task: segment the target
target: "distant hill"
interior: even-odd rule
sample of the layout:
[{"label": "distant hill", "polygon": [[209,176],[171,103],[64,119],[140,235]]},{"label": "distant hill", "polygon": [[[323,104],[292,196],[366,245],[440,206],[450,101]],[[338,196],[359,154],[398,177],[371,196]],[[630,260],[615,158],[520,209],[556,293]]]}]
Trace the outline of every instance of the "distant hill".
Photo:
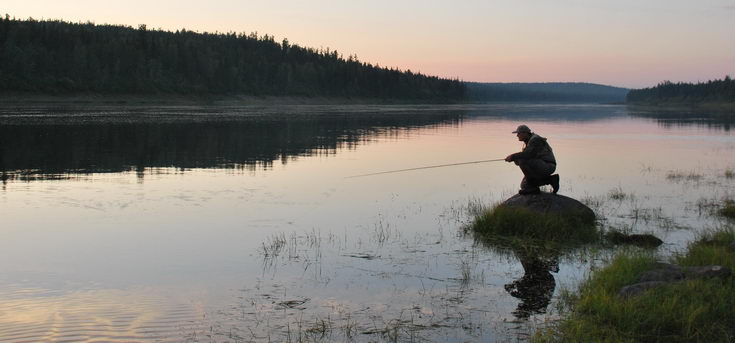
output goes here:
[{"label": "distant hill", "polygon": [[355,57],[344,58],[334,50],[303,47],[284,40],[278,43],[269,35],[225,33],[200,33],[184,30],[173,32],[147,29],[144,24],[136,29],[132,27],[58,21],[16,20],[6,16],[0,19],[0,93],[63,94],[87,93],[102,94],[228,94],[241,95],[349,97],[430,101],[459,101],[465,97],[465,84],[459,81],[381,67],[360,61]]},{"label": "distant hill", "polygon": [[721,80],[712,80],[702,83],[674,83],[667,81],[661,83],[654,87],[631,90],[627,97],[627,102],[631,104],[652,105],[690,105],[694,106],[703,105],[709,105],[715,107],[727,107],[735,109],[735,81],[728,76]]},{"label": "distant hill", "polygon": [[466,97],[469,101],[478,102],[567,102],[590,103],[603,103],[624,102],[629,89],[588,83],[486,83],[466,82],[467,90]]}]

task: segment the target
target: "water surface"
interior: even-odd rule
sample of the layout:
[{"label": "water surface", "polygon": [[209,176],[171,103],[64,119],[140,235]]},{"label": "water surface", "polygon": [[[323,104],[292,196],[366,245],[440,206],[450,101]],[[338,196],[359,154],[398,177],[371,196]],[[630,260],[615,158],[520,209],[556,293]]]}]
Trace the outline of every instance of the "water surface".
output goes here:
[{"label": "water surface", "polygon": [[722,199],[733,197],[735,182],[725,172],[735,170],[735,140],[726,122],[701,118],[693,122],[629,112],[624,106],[596,105],[321,106],[222,107],[40,106],[0,109],[0,213],[3,219],[0,258],[0,342],[70,341],[243,342],[256,341],[523,341],[537,327],[558,316],[554,304],[562,289],[574,289],[592,265],[602,265],[612,252],[581,250],[557,256],[542,256],[478,244],[462,233],[474,205],[490,205],[515,193],[522,175],[515,165],[499,162],[354,178],[348,176],[390,170],[504,157],[522,147],[511,132],[521,122],[549,139],[559,162],[563,194],[589,203],[601,218],[600,225],[638,232],[652,232],[666,242],[657,252],[664,257],[681,250],[701,231],[727,224],[711,212]]}]

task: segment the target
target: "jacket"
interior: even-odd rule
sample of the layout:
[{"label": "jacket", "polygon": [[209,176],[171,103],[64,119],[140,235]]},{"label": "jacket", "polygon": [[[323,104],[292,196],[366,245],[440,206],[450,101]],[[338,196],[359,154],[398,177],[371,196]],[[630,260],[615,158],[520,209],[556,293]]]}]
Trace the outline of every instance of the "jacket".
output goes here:
[{"label": "jacket", "polygon": [[511,155],[513,161],[524,159],[540,159],[548,163],[557,164],[552,149],[545,138],[533,133],[527,142],[524,148],[521,152],[517,153]]}]

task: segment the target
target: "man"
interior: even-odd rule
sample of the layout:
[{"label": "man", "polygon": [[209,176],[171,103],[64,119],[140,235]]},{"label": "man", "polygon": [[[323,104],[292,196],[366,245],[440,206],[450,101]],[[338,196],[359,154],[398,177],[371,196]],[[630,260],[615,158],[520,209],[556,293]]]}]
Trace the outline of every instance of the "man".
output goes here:
[{"label": "man", "polygon": [[507,156],[504,161],[513,162],[520,167],[524,175],[519,194],[536,194],[540,192],[539,186],[550,184],[555,195],[558,191],[559,187],[559,174],[552,175],[556,168],[556,161],[552,149],[544,138],[532,132],[528,126],[520,124],[514,132],[517,136],[518,140],[525,143],[524,149],[520,152]]}]

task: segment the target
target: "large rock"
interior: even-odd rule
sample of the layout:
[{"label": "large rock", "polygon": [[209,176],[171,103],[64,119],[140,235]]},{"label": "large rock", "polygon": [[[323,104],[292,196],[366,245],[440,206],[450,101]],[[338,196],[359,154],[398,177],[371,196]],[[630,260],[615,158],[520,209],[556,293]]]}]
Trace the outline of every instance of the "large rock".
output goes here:
[{"label": "large rock", "polygon": [[647,290],[659,287],[668,284],[668,282],[660,281],[646,281],[648,282],[643,282],[625,286],[620,290],[618,295],[623,298],[626,298],[639,295]]},{"label": "large rock", "polygon": [[636,283],[625,286],[618,293],[619,297],[626,298],[638,295],[649,289],[679,282],[683,280],[700,279],[719,278],[724,279],[729,277],[732,273],[728,267],[714,265],[710,266],[705,266],[683,267],[675,265],[662,263],[654,265],[655,269],[645,271],[637,278]]},{"label": "large rock", "polygon": [[563,216],[571,215],[580,217],[583,220],[591,222],[595,220],[595,214],[589,207],[574,199],[561,195],[543,192],[542,193],[526,195],[516,194],[502,203],[501,206],[516,207],[521,207],[535,212],[547,214],[555,214]]}]

